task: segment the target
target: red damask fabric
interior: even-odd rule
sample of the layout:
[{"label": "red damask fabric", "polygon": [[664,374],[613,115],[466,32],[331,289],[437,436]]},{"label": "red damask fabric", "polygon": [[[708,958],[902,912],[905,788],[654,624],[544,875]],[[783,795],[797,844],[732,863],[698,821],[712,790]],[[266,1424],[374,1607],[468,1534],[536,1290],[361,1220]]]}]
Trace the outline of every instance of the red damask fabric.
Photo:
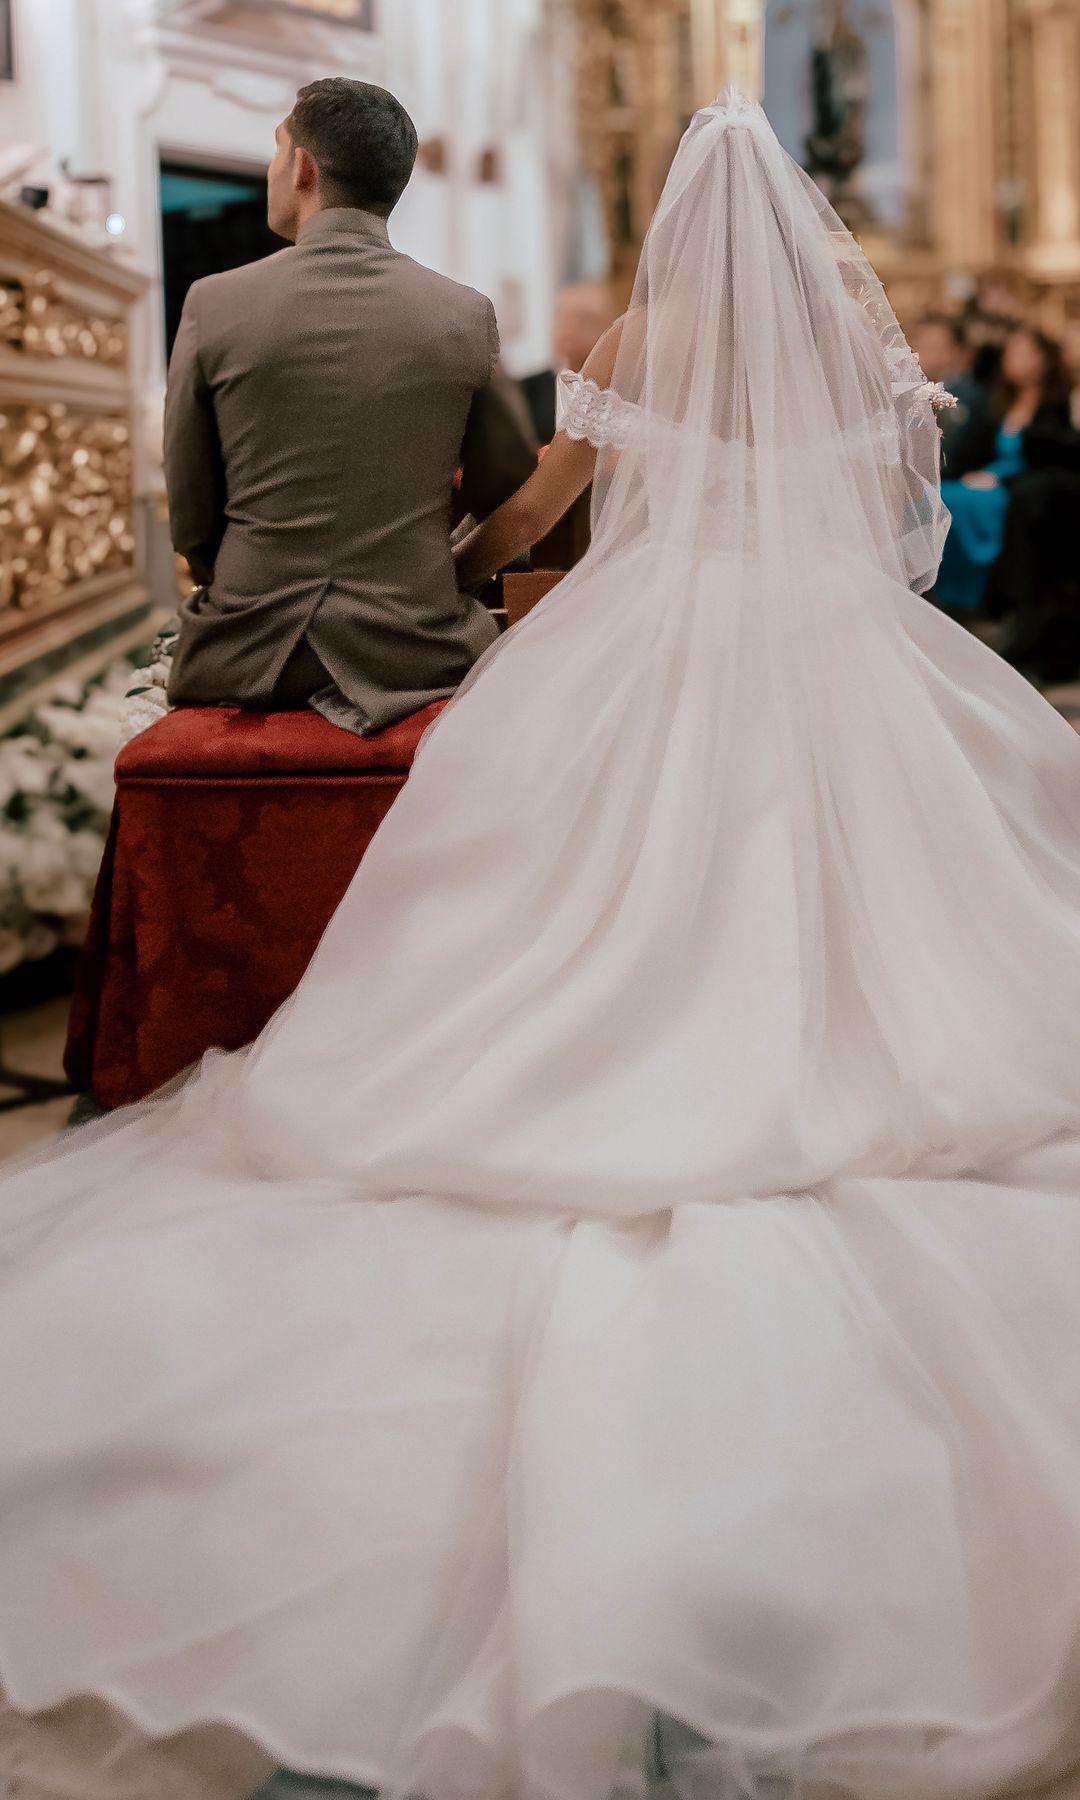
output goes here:
[{"label": "red damask fabric", "polygon": [[407,777],[420,737],[445,704],[441,701],[373,736],[360,738],[339,729],[313,712],[262,714],[234,709],[180,708],[134,739],[118,758],[116,803],[72,1007],[65,1063],[69,1081],[110,1109],[143,1098],[216,1046],[235,1049],[252,1040],[296,986],[371,839]]}]

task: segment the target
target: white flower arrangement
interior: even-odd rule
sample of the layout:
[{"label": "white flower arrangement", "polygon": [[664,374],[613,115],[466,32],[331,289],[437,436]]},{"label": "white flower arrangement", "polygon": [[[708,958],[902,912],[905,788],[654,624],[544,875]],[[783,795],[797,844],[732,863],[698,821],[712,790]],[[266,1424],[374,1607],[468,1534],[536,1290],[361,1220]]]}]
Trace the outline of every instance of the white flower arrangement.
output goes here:
[{"label": "white flower arrangement", "polygon": [[81,943],[107,830],[114,792],[113,765],[123,739],[123,719],[132,677],[132,664],[122,660],[86,688],[73,683],[59,689],[0,742],[0,976],[22,963],[44,957],[60,946]]},{"label": "white flower arrangement", "polygon": [[165,716],[170,709],[166,694],[178,626],[170,625],[164,628],[151,647],[148,665],[133,671],[122,721],[122,741],[126,743]]}]

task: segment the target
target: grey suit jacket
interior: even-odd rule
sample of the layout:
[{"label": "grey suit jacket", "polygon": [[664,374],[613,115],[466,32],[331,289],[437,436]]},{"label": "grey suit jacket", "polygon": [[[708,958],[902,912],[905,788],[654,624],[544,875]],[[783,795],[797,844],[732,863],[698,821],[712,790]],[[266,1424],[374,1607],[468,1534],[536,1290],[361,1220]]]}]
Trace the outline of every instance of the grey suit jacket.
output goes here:
[{"label": "grey suit jacket", "polygon": [[203,585],[184,604],[168,697],[176,704],[268,704],[287,658],[305,635],[333,679],[334,688],[315,702],[333,718],[336,700],[357,728],[372,731],[454,689],[497,632],[488,609],[456,590],[449,539],[453,477],[463,467],[461,505],[482,517],[514,492],[535,466],[535,453],[492,384],[499,350],[491,302],[394,251],[382,219],[355,209],[333,207],[307,221],[296,244],[260,262],[195,282],[188,295],[170,366],[165,435],[165,463],[173,541]]}]

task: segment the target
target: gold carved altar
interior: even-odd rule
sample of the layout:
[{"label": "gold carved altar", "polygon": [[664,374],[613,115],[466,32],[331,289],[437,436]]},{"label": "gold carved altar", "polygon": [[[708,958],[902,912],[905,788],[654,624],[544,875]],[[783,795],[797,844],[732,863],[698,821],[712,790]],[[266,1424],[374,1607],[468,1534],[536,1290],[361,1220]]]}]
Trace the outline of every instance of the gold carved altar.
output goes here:
[{"label": "gold carved altar", "polygon": [[[903,317],[954,301],[957,276],[1003,284],[1018,309],[1053,332],[1080,313],[1080,0],[882,0],[874,15],[889,18],[904,48],[900,108],[905,124],[906,220],[893,232],[860,231]],[[675,144],[691,112],[730,82],[762,94],[769,11],[765,0],[575,0],[579,28],[578,109],[583,155],[600,186],[615,252],[615,279],[624,290]],[[857,28],[867,9],[854,0],[785,0],[785,10],[827,11]]]},{"label": "gold carved altar", "polygon": [[87,246],[18,205],[0,202],[0,698],[61,666],[68,654],[106,640],[124,621],[136,621],[147,597],[136,570],[132,400],[129,355],[130,315],[147,284],[108,253]]}]

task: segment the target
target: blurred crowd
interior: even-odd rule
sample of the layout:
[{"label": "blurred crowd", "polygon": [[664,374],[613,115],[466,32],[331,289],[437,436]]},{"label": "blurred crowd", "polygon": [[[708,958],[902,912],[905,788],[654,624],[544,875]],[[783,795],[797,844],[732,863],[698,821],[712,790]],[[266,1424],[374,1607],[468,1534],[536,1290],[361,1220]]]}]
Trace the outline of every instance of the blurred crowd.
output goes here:
[{"label": "blurred crowd", "polygon": [[[927,379],[944,384],[957,403],[937,414],[943,433],[943,494],[953,519],[932,599],[946,612],[988,634],[1008,660],[1041,687],[1080,679],[1080,319],[1068,326],[1059,341],[1012,313],[1010,296],[993,288],[973,298],[962,311],[925,315],[911,336]],[[616,309],[605,283],[583,283],[560,294],[556,316],[556,367],[579,370],[599,337],[613,321]],[[538,439],[546,444],[555,430],[555,376],[535,378],[526,395]]]},{"label": "blurred crowd", "polygon": [[942,383],[955,397],[956,405],[938,414],[943,431],[943,494],[953,518],[933,598],[945,610],[970,623],[995,622],[1000,651],[1030,679],[1044,686],[1070,681],[1080,675],[1080,321],[1069,325],[1059,340],[1007,312],[974,301],[961,313],[926,316],[913,333],[913,343],[928,379]]}]

